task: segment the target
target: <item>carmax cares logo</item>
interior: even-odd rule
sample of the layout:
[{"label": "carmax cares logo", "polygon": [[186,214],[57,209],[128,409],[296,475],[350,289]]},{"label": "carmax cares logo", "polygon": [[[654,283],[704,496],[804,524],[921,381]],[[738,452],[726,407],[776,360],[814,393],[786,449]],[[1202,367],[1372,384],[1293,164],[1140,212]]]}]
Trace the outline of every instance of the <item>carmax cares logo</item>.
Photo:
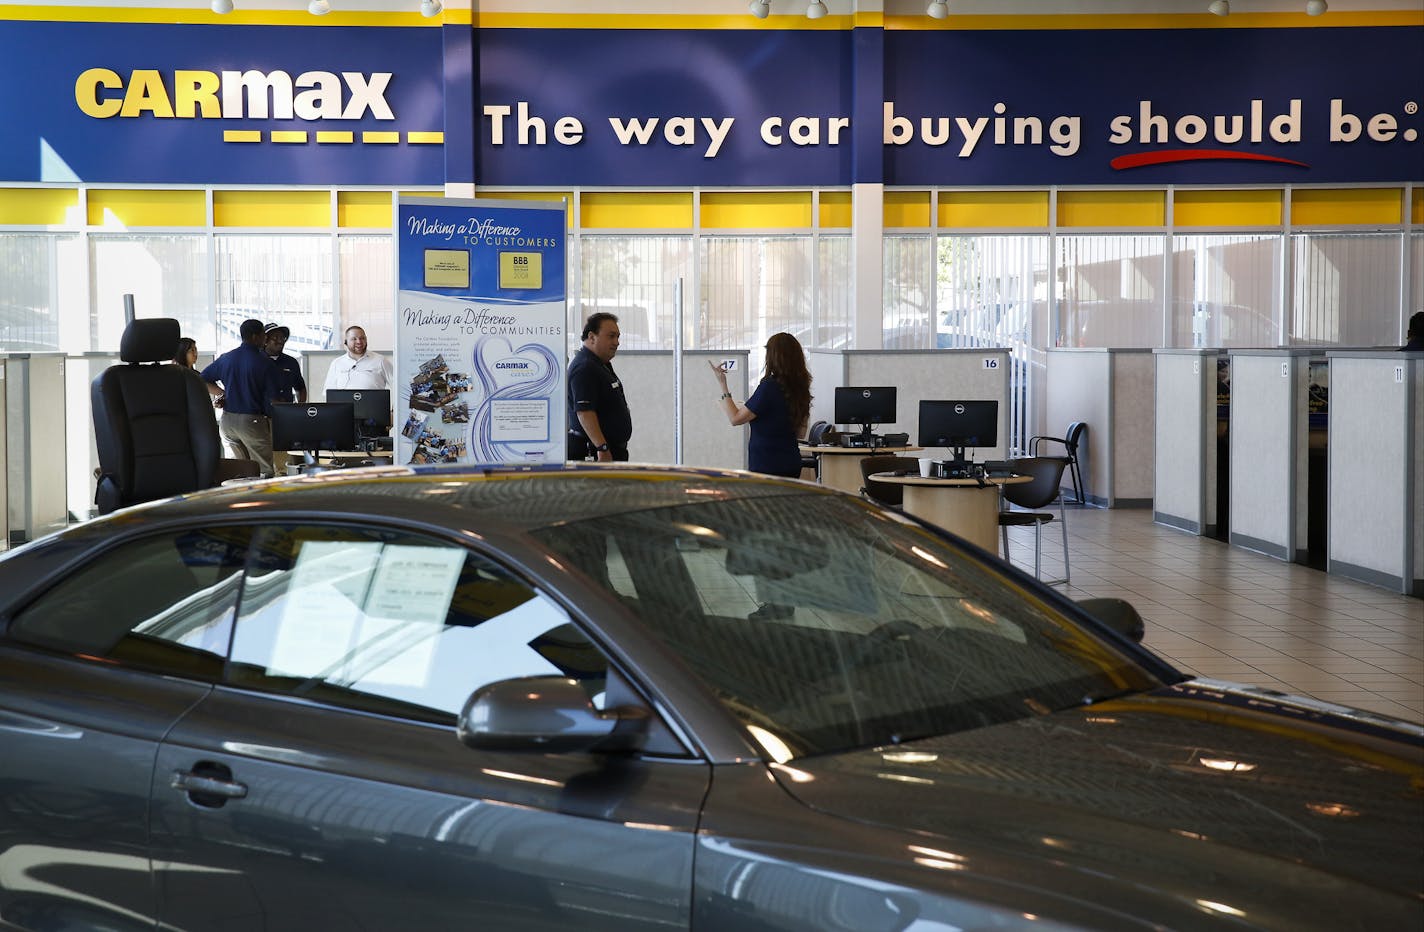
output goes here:
[{"label": "carmax cares logo", "polygon": [[[82,72],[75,81],[75,102],[82,112],[95,119],[152,117],[162,119],[261,119],[318,121],[351,121],[370,117],[384,122],[397,119],[384,95],[394,74],[377,73],[309,71],[292,78],[288,72],[175,70],[167,77],[159,70],[135,69],[125,78],[111,69],[93,68]],[[266,134],[272,143],[305,144],[313,134],[317,143],[354,144],[357,133],[347,130],[271,130]],[[362,131],[359,141],[369,144],[399,144],[401,131]],[[263,130],[224,130],[224,142],[255,143],[263,141]],[[443,132],[405,132],[405,141],[412,144],[443,144]]]}]

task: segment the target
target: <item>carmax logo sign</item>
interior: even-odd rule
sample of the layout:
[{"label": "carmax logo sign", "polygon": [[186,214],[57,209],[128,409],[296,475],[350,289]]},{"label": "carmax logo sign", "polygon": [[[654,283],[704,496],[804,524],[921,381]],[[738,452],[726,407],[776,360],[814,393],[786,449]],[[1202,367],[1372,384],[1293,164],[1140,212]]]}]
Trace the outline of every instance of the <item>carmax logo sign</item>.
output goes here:
[{"label": "carmax logo sign", "polygon": [[[80,73],[74,84],[76,105],[91,118],[228,119],[302,120],[311,122],[360,120],[369,117],[383,122],[397,119],[384,95],[394,74],[385,71],[376,73],[307,71],[294,78],[287,72],[176,70],[167,75],[155,69],[135,69],[125,77],[110,69],[92,68]],[[281,143],[308,143],[309,133],[304,130],[271,130],[270,141]],[[317,143],[355,143],[354,131],[315,131]],[[370,131],[360,133],[362,143],[399,143],[402,133],[394,131]],[[262,142],[262,130],[225,130],[225,142]],[[406,132],[407,143],[443,143],[442,132]]]}]

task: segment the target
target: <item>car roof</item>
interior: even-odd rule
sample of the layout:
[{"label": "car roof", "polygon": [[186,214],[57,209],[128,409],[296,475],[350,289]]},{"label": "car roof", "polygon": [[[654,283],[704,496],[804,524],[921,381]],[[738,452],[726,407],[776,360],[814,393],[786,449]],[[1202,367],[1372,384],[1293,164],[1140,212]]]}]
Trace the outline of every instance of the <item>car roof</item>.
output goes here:
[{"label": "car roof", "polygon": [[589,520],[621,513],[699,503],[796,494],[840,494],[810,483],[764,476],[741,471],[619,464],[492,464],[347,468],[330,470],[312,475],[250,482],[190,494],[116,513],[154,517],[230,516],[234,506],[253,507],[258,503],[271,503],[273,510],[373,516],[384,515],[431,518],[442,512],[454,519],[434,522],[458,524],[457,514],[467,510],[478,513],[482,527],[500,526],[508,532],[523,533],[556,524]]}]

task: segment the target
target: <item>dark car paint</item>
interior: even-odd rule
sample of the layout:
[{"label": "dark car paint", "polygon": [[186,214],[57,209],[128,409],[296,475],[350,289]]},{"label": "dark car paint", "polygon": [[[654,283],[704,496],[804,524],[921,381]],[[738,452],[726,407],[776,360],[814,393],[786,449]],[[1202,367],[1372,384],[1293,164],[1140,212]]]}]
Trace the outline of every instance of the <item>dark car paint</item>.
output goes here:
[{"label": "dark car paint", "polygon": [[[767,765],[726,711],[598,587],[552,563],[526,533],[542,517],[514,504],[457,502],[415,491],[429,471],[400,493],[354,497],[351,485],[283,480],[131,510],[0,558],[0,624],[58,573],[131,535],[191,523],[315,520],[397,526],[485,547],[585,622],[691,750],[695,757],[493,754],[463,747],[448,729],[88,664],[0,643],[0,928],[152,928],[160,894],[174,928],[286,928],[609,928],[902,929],[915,920],[962,927],[1109,928],[1228,926],[1285,928],[1418,927],[1424,915],[1420,892],[1421,729],[1377,717],[1311,712],[1312,705],[1190,682],[1077,710],[912,743]],[[106,873],[99,901],[42,902],[6,886],[21,845],[41,856],[17,875],[38,886],[92,872]],[[200,806],[170,785],[173,772],[202,762],[228,768],[249,794],[216,807]],[[1348,862],[1351,825],[1381,830],[1395,861],[1371,882]],[[1204,749],[1243,761],[1271,750],[1271,773],[1217,773],[1192,765]],[[151,775],[157,889],[133,868],[145,849],[142,805]],[[1354,816],[1302,815],[1292,810],[1316,790]],[[1009,578],[1085,624],[1073,605],[1016,573]],[[82,791],[56,805],[56,775],[79,772]],[[450,839],[469,819],[482,834],[462,850]],[[664,470],[648,476],[721,481],[719,473]],[[1123,651],[1170,675],[1171,669],[1124,640]],[[649,479],[645,499],[675,500],[676,492]],[[106,768],[89,763],[86,743],[101,745]],[[4,838],[28,814],[31,838]],[[1251,814],[1276,833],[1253,841]],[[1318,780],[1275,766],[1316,767]],[[528,470],[494,471],[515,481]],[[1271,852],[1270,839],[1298,846]],[[498,853],[493,868],[476,854]]]}]

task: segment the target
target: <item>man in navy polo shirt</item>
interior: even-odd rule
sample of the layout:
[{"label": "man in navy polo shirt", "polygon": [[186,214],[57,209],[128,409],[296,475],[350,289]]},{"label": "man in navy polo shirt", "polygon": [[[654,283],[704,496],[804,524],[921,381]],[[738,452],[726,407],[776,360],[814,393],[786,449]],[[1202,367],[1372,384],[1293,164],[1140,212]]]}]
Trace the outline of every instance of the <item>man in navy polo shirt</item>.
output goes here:
[{"label": "man in navy polo shirt", "polygon": [[611,366],[611,361],[618,351],[621,336],[616,315],[600,312],[591,315],[585,323],[582,335],[583,345],[570,362],[567,373],[569,432],[567,447],[567,459],[578,461],[591,456],[600,462],[629,460],[628,445],[632,430],[631,418],[621,381]]},{"label": "man in navy polo shirt", "polygon": [[257,461],[263,478],[274,475],[270,418],[272,400],[281,394],[278,370],[265,351],[265,329],[261,320],[247,319],[240,326],[241,345],[219,357],[201,372],[209,391],[217,400],[214,404],[223,408],[220,424],[221,433],[237,457]]}]

